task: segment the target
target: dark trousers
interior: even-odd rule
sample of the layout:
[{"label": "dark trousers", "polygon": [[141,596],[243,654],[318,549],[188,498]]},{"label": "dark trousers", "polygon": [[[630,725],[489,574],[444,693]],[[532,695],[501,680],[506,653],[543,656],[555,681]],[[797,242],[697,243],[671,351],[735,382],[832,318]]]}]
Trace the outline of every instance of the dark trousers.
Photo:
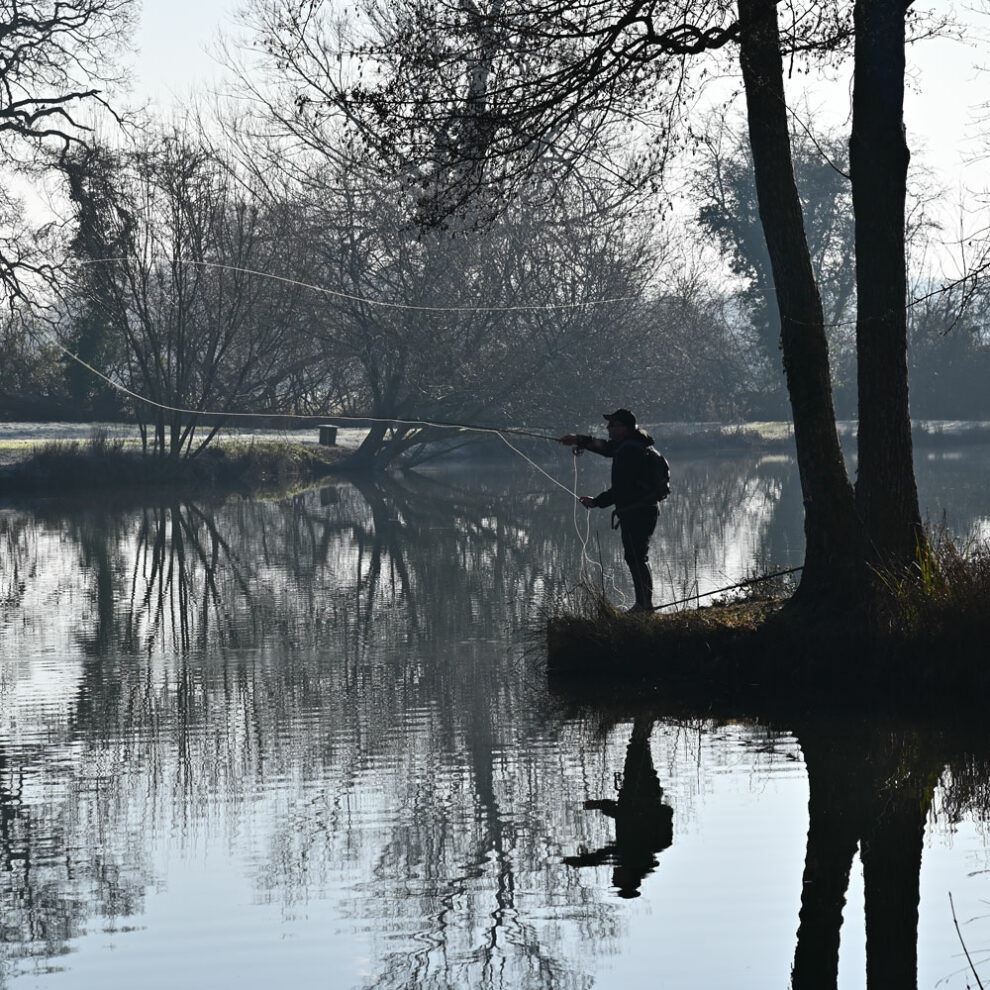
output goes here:
[{"label": "dark trousers", "polygon": [[654,505],[623,510],[617,514],[622,541],[625,561],[630,571],[634,588],[636,604],[647,608],[652,607],[653,582],[648,560],[649,542],[658,521],[658,506]]}]

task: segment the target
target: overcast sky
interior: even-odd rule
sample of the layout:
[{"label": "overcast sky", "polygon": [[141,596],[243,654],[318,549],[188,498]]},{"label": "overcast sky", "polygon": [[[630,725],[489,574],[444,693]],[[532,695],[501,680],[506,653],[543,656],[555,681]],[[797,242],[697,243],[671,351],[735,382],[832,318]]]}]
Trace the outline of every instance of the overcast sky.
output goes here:
[{"label": "overcast sky", "polygon": [[177,100],[184,100],[191,92],[211,84],[221,71],[208,53],[220,32],[230,30],[235,12],[240,6],[240,0],[143,0],[139,24],[135,39],[137,50],[134,63],[135,96],[152,99],[165,111]]},{"label": "overcast sky", "polygon": [[[985,161],[961,171],[964,162],[979,152],[981,126],[977,127],[975,109],[990,90],[990,77],[977,71],[980,64],[990,65],[990,42],[979,39],[978,30],[985,37],[990,30],[990,16],[977,21],[966,42],[939,39],[912,46],[908,53],[911,82],[906,99],[905,121],[914,155],[936,169],[941,181],[953,192],[964,186],[976,191],[990,187],[990,167]],[[192,93],[208,91],[223,75],[209,53],[221,31],[230,31],[241,0],[144,0],[140,24],[135,39],[138,49],[134,66],[135,96],[154,101],[165,114]],[[828,95],[821,96],[831,123],[842,127],[849,102],[847,80],[832,86]],[[953,9],[961,16],[965,9],[941,0],[931,0],[925,7],[942,11]]]}]

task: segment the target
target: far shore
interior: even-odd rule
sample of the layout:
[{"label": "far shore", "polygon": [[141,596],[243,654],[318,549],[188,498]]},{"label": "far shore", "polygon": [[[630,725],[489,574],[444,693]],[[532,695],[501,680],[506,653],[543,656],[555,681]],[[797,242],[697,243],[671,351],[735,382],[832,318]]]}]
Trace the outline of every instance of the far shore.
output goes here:
[{"label": "far shore", "polygon": [[[194,458],[173,458],[144,455],[133,424],[8,423],[0,425],[0,495],[42,496],[118,488],[143,489],[229,490],[244,493],[290,489],[318,483],[321,478],[346,470],[349,459],[367,434],[367,428],[355,426],[338,427],[332,444],[321,444],[319,425],[298,429],[228,429]],[[792,456],[793,434],[789,423],[754,423],[734,425],[692,423],[648,425],[662,450],[680,457],[743,456],[748,454]],[[948,450],[990,444],[990,423],[950,422],[916,423],[913,436],[918,449]],[[491,457],[516,456],[489,434],[479,434],[477,443],[464,444],[464,438],[473,439],[469,431],[439,441],[438,452],[460,458],[473,450]],[[542,439],[513,439],[533,457],[555,446]],[[855,449],[855,423],[842,423],[839,430],[852,453]]]},{"label": "far shore", "polygon": [[348,451],[338,446],[305,445],[286,441],[227,441],[211,444],[196,457],[175,459],[142,455],[139,445],[101,438],[83,442],[73,440],[32,443],[0,465],[0,496],[46,497],[110,490],[145,491],[213,491],[249,495],[270,492],[286,492],[295,488],[312,486],[335,471],[346,459]]},{"label": "far shore", "polygon": [[[712,454],[746,452],[789,453],[793,451],[793,427],[787,420],[728,424],[713,422],[644,424],[644,428],[655,436],[657,446],[666,451]],[[137,448],[140,443],[136,425],[129,423],[82,423],[62,421],[0,422],[0,466],[31,458],[46,444],[60,442],[92,443],[94,438],[100,438],[129,449]],[[990,444],[990,421],[915,421],[913,428],[914,444],[923,448]],[[287,426],[225,427],[213,443],[220,444],[269,442],[305,446],[319,446],[320,423],[314,420],[312,424]],[[368,432],[367,426],[338,420],[336,445],[345,455],[358,447]],[[840,421],[837,425],[841,440],[851,451],[855,449],[856,425],[855,421]],[[489,433],[478,437],[480,444],[493,444]],[[554,430],[543,425],[538,431],[553,436]],[[583,428],[594,434],[597,424],[593,423]],[[460,442],[471,433],[455,434]],[[333,417],[326,417],[327,424],[335,424]],[[513,441],[530,446],[525,439]]]}]

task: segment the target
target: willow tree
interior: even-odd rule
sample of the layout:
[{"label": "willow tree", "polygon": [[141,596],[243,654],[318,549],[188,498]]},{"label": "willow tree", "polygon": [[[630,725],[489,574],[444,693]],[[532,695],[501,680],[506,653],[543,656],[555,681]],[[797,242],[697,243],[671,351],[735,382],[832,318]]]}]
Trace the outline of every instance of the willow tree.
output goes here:
[{"label": "willow tree", "polygon": [[[290,214],[266,210],[219,152],[179,130],[147,135],[144,143],[127,152],[95,154],[71,165],[67,161],[78,229],[73,248],[80,274],[75,299],[67,298],[73,315],[83,321],[100,319],[108,329],[115,381],[147,401],[133,406],[144,436],[158,456],[176,458],[196,455],[210,443],[225,419],[249,411],[280,411],[295,403],[307,388],[306,367],[315,361],[305,312],[299,303],[304,289],[291,278],[293,256],[302,249]],[[252,275],[261,270],[275,276],[264,280]],[[79,334],[70,324],[71,344]]]},{"label": "willow tree", "polygon": [[[314,310],[313,330],[325,351],[354,370],[354,386],[340,412],[374,418],[367,437],[351,461],[355,468],[381,470],[401,455],[404,463],[425,453],[421,446],[452,434],[420,427],[416,421],[492,424],[543,421],[551,367],[558,370],[553,402],[582,392],[574,377],[622,334],[632,335],[642,312],[641,299],[655,291],[662,245],[649,235],[650,219],[630,214],[622,195],[601,180],[594,163],[553,175],[528,171],[525,196],[491,198],[484,155],[462,156],[464,143],[481,150],[495,135],[483,115],[502,41],[492,20],[470,16],[464,26],[476,47],[465,88],[440,109],[446,79],[426,73],[410,81],[405,147],[422,151],[419,158],[398,149],[391,157],[369,141],[367,131],[338,99],[342,53],[354,48],[353,22],[310,16],[301,24],[290,5],[259,2],[245,12],[248,27],[263,38],[268,57],[241,69],[242,92],[251,93],[229,125],[245,166],[275,193],[304,204],[308,256],[306,281],[332,287]],[[430,7],[418,10],[427,48],[443,45],[444,19],[429,21]],[[591,157],[609,157],[593,132],[582,144]],[[402,28],[397,22],[382,26],[382,33]]]}]

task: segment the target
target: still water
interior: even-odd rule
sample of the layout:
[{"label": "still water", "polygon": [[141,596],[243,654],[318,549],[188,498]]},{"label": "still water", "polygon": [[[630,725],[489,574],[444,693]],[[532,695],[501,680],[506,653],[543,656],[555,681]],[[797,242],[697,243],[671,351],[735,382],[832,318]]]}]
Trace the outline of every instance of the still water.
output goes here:
[{"label": "still water", "polygon": [[[475,988],[784,987],[796,985],[866,986],[868,928],[872,986],[976,987],[962,942],[985,981],[990,979],[990,741],[980,727],[798,717],[774,721],[675,710],[647,692],[607,700],[547,683],[539,639],[547,613],[573,599],[582,572],[620,602],[631,595],[606,512],[589,515],[525,462],[465,459],[383,487],[339,483],[279,501],[63,499],[0,508],[0,986],[15,988]],[[681,458],[654,544],[660,596],[670,601],[802,560],[801,506],[794,463],[787,457]],[[917,457],[925,512],[963,538],[990,539],[990,450],[974,447]],[[583,457],[579,490],[600,491],[607,462]],[[543,463],[568,488],[575,483],[567,454]],[[920,915],[909,911],[920,871]]]}]

